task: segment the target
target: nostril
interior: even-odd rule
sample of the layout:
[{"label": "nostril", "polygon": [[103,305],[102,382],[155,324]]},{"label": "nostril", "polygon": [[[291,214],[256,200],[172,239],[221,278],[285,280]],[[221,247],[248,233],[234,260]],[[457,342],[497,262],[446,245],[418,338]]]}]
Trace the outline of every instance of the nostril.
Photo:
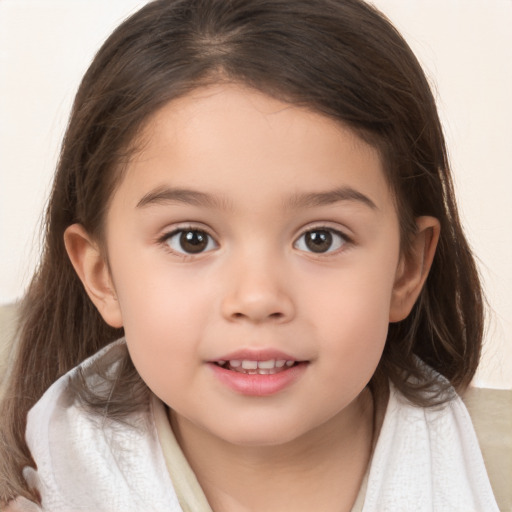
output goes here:
[{"label": "nostril", "polygon": [[294,315],[294,308],[291,300],[287,295],[269,290],[261,290],[249,288],[248,290],[237,290],[236,293],[230,293],[221,301],[221,310],[222,316],[230,321],[239,322],[245,321],[258,323],[268,321],[266,322],[279,323],[291,319]]},{"label": "nostril", "polygon": [[[281,319],[285,316],[282,312],[275,312],[270,314],[265,318],[276,320]],[[250,318],[250,316],[240,312],[236,312],[232,314],[232,318],[237,319]]]}]

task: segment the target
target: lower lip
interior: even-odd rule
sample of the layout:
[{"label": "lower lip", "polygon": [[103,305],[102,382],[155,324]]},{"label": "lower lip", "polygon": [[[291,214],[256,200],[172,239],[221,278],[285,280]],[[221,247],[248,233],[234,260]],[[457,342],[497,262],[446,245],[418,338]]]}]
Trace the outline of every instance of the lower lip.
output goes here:
[{"label": "lower lip", "polygon": [[212,363],[210,365],[218,379],[225,385],[234,391],[240,394],[250,396],[268,396],[278,393],[291,385],[303,375],[308,363],[304,362],[274,374],[261,375],[259,374],[248,374],[226,369]]}]

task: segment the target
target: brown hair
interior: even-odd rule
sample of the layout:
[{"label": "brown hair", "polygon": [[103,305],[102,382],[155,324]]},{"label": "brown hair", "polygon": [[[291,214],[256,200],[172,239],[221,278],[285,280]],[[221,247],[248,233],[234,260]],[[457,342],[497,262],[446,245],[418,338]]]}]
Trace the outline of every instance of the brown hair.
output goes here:
[{"label": "brown hair", "polygon": [[[89,300],[68,259],[63,242],[63,232],[72,223],[80,223],[99,240],[107,206],[142,125],[162,105],[200,86],[221,80],[240,82],[280,99],[318,111],[349,126],[380,151],[397,204],[401,224],[403,251],[415,227],[414,218],[423,215],[435,216],[441,223],[441,238],[428,280],[410,316],[401,322],[390,325],[385,351],[375,377],[386,376],[414,403],[429,406],[442,400],[443,385],[418,360],[422,360],[460,390],[469,384],[479,360],[483,326],[482,294],[474,260],[462,231],[456,207],[444,141],[435,102],[421,67],[403,38],[379,12],[360,0],[160,0],[150,3],[122,24],[103,45],[84,77],[76,97],[62,149],[47,214],[43,257],[22,305],[17,353],[0,414],[0,503],[18,495],[35,499],[21,476],[21,467],[33,464],[23,437],[27,412],[54,380],[123,333],[107,326]],[[120,417],[136,406],[132,393],[125,399],[127,386],[144,394],[146,389],[126,354],[108,404],[110,415]],[[93,407],[107,407],[104,399],[77,380],[77,393]]]}]

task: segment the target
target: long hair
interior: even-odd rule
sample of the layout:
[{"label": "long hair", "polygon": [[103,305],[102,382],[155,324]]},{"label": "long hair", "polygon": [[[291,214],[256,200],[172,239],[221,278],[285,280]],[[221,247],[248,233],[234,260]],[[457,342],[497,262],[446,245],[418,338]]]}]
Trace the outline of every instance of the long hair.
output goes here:
[{"label": "long hair", "polygon": [[[311,109],[341,122],[379,150],[395,200],[400,221],[402,250],[406,252],[418,215],[436,216],[441,225],[440,240],[429,277],[411,314],[402,322],[391,324],[383,356],[375,376],[387,377],[414,403],[429,406],[442,400],[440,383],[417,361],[422,360],[460,391],[470,382],[479,361],[483,327],[482,294],[475,263],[459,222],[443,135],[434,99],[423,71],[405,41],[384,16],[361,0],[158,0],[148,4],[122,24],[103,45],[85,75],[77,93],[63,145],[46,216],[44,254],[22,305],[15,360],[0,411],[0,503],[20,494],[36,500],[21,476],[22,466],[33,464],[24,437],[27,412],[54,380],[123,333],[107,326],[88,298],[67,257],[62,236],[67,226],[79,222],[100,241],[105,213],[142,127],[161,106],[201,86],[222,81],[239,82],[279,99]],[[110,396],[109,415],[121,417],[139,404],[125,394],[128,385],[143,397],[146,389],[126,354]],[[93,408],[106,408],[106,400],[80,381],[75,382],[77,394]]]}]

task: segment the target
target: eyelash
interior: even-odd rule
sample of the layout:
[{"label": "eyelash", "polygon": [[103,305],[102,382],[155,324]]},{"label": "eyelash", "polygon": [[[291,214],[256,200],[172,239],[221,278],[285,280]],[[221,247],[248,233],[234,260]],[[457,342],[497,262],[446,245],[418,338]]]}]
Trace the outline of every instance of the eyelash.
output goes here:
[{"label": "eyelash", "polygon": [[[174,254],[176,254],[184,258],[193,258],[211,251],[218,248],[218,244],[213,237],[204,229],[197,227],[190,226],[188,227],[181,227],[164,234],[158,241]],[[330,227],[324,226],[318,226],[306,230],[293,242],[293,247],[300,251],[315,255],[329,255],[342,251],[346,245],[352,243],[352,240],[345,234],[340,231]],[[184,249],[182,244],[186,235],[198,236],[206,238],[206,246],[201,248],[196,252]],[[326,250],[316,251],[307,246],[307,241],[301,242],[304,236],[322,233],[323,235],[317,238],[321,244],[326,242],[329,246]],[[181,248],[173,247],[170,242],[173,238],[179,236],[178,243]],[[315,243],[315,236],[309,240]],[[337,246],[332,249],[333,243]],[[190,241],[193,245],[192,239]]]},{"label": "eyelash", "polygon": [[[192,258],[210,251],[218,247],[217,243],[211,235],[204,229],[192,226],[188,227],[181,227],[164,234],[158,241],[173,253],[181,256],[184,258]],[[192,251],[188,252],[181,246],[181,249],[171,246],[170,241],[176,236],[180,235],[178,243],[181,245],[184,240],[182,237],[188,234],[193,234],[202,236],[206,238],[206,242],[207,244],[205,248],[196,252]],[[213,243],[214,247],[210,247]]]},{"label": "eyelash", "polygon": [[[315,255],[329,255],[339,253],[344,249],[346,245],[352,243],[352,240],[346,235],[340,231],[330,227],[324,226],[315,226],[317,227],[310,228],[303,232],[296,240],[293,245],[296,249]],[[307,250],[299,247],[301,239],[308,235],[323,233],[329,235],[326,237],[324,236],[319,238],[320,243],[327,241],[329,243],[329,247],[324,251]],[[334,238],[338,238],[337,246],[332,250],[332,246],[335,242]],[[307,244],[306,240],[303,245]],[[314,241],[313,237],[312,241]]]}]

